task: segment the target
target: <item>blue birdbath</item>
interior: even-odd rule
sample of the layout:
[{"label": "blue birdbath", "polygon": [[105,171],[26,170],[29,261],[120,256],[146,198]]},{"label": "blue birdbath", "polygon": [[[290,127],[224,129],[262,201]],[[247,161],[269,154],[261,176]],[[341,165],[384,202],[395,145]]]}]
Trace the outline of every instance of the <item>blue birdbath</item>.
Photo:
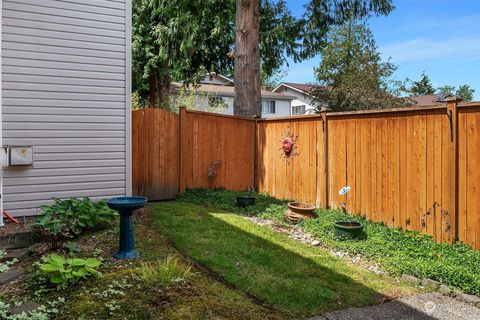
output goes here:
[{"label": "blue birdbath", "polygon": [[120,216],[120,232],[119,251],[113,256],[118,259],[134,259],[140,256],[139,252],[135,249],[134,238],[133,221],[132,219],[133,211],[144,207],[144,206],[148,200],[144,197],[117,197],[108,200],[107,204],[110,208],[119,212]]}]

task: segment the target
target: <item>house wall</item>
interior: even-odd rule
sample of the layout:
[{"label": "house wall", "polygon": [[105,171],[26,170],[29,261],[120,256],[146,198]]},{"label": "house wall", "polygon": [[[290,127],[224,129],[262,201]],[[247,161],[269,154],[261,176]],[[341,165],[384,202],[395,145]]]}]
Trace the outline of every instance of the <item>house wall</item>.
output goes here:
[{"label": "house wall", "polygon": [[293,100],[291,104],[292,107],[297,106],[306,105],[305,110],[312,110],[316,109],[312,100],[307,94],[298,91],[284,86],[279,87],[275,92],[285,94],[296,97],[297,98]]},{"label": "house wall", "polygon": [[2,45],[3,145],[34,145],[34,165],[29,167],[9,167],[4,170],[3,191],[4,208],[15,216],[38,214],[38,206],[50,203],[52,197],[60,198],[89,196],[95,198],[106,198],[130,193],[130,122],[130,0],[71,0],[67,1],[44,0],[3,0]]},{"label": "house wall", "polygon": [[[290,101],[288,100],[283,100],[271,99],[266,98],[261,100],[274,100],[276,103],[276,113],[274,114],[262,114],[263,119],[264,118],[270,118],[281,117],[290,116]],[[228,108],[219,111],[216,112],[221,113],[228,115],[233,115],[233,97],[225,97],[223,98],[227,101],[228,107]]]}]

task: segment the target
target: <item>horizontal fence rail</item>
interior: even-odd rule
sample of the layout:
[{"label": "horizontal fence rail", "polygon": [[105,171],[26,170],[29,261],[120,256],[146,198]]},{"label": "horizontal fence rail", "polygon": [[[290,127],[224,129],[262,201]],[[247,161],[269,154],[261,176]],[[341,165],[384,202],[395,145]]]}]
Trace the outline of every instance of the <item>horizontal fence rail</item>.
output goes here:
[{"label": "horizontal fence rail", "polygon": [[[444,105],[430,107],[335,113],[327,112],[318,115],[256,120],[181,109],[179,115],[167,111],[148,109],[133,112],[133,161],[134,189],[136,193],[149,195],[152,200],[170,199],[187,189],[203,187],[242,190],[254,187],[258,192],[265,192],[275,197],[313,203],[320,207],[338,208],[344,204],[350,213],[405,230],[413,230],[430,235],[439,242],[462,241],[480,250],[480,103],[459,104],[454,100]],[[288,137],[294,144],[289,157],[284,152],[283,143]],[[340,195],[338,191],[347,184],[352,190],[345,195]]]}]

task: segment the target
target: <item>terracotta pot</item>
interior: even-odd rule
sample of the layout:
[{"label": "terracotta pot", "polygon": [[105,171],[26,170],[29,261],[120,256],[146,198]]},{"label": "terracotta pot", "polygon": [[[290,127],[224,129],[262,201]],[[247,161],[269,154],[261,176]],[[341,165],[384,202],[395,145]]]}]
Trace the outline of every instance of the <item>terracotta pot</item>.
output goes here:
[{"label": "terracotta pot", "polygon": [[296,216],[300,216],[304,218],[315,218],[317,214],[313,213],[316,208],[312,205],[307,203],[293,202],[291,202],[287,204],[287,205],[290,211]]}]

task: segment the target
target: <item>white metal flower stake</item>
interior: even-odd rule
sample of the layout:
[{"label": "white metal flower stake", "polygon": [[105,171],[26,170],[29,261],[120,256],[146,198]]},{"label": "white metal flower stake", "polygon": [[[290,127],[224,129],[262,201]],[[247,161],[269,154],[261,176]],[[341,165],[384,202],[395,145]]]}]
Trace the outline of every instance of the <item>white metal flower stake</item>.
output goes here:
[{"label": "white metal flower stake", "polygon": [[[342,188],[337,192],[342,196],[345,195],[351,190],[351,188],[350,186],[346,186]],[[338,204],[342,209],[343,212],[346,212],[346,203],[344,202],[342,202]]]}]

